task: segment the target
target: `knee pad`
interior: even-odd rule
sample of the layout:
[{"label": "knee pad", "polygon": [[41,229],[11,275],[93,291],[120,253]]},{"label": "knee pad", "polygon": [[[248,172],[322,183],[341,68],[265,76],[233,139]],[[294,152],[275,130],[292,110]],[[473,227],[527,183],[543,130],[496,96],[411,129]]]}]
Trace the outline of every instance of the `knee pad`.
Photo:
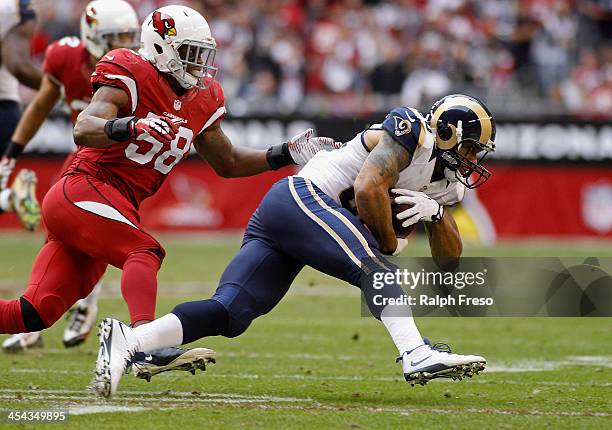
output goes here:
[{"label": "knee pad", "polygon": [[20,304],[23,321],[26,328],[28,332],[40,331],[47,328],[38,312],[31,303],[22,297],[19,298]]}]

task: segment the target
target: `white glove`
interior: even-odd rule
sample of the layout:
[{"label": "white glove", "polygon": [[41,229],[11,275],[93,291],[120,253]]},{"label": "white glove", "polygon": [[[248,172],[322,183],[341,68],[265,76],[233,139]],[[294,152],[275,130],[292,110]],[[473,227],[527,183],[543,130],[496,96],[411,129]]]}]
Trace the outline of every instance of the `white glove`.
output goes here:
[{"label": "white glove", "polygon": [[16,158],[3,157],[0,163],[0,190],[6,189],[8,185],[8,181],[15,166],[16,162]]},{"label": "white glove", "polygon": [[318,152],[322,150],[329,151],[340,148],[345,145],[341,142],[337,142],[333,139],[328,137],[312,137],[313,129],[309,129],[291,138],[287,145],[290,154],[295,164],[303,166]]},{"label": "white glove", "polygon": [[423,193],[404,189],[393,189],[392,192],[401,195],[394,199],[395,203],[400,204],[410,204],[412,207],[396,215],[399,220],[406,220],[402,223],[402,227],[407,227],[414,224],[419,221],[436,222],[442,218],[443,214],[443,206]]},{"label": "white glove", "polygon": [[408,244],[408,240],[405,238],[397,238],[397,242],[398,242],[396,250],[392,253],[392,256],[396,256],[400,254],[406,247]]}]

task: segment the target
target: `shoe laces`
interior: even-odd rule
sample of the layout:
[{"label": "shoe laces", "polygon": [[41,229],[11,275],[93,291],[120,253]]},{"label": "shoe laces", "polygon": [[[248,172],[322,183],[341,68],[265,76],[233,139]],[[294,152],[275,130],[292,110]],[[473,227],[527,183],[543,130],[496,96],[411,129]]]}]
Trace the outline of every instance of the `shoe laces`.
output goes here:
[{"label": "shoe laces", "polygon": [[452,353],[450,346],[448,344],[440,342],[433,344],[426,338],[424,338],[424,340],[425,344],[430,346],[430,348],[439,352],[446,353]]},{"label": "shoe laces", "polygon": [[73,331],[78,332],[86,321],[88,311],[86,308],[76,307],[69,310],[67,317],[67,319],[70,319],[69,329]]},{"label": "shoe laces", "polygon": [[[431,343],[428,338],[424,338],[423,340],[425,345],[429,346],[432,350],[434,350],[438,352],[451,354],[452,352],[450,347],[447,343],[438,342],[434,344]],[[414,350],[404,352],[404,353],[396,358],[396,363],[397,363],[403,360],[403,355],[408,354],[409,354],[416,349],[420,347],[419,345],[419,347],[412,349]]]}]

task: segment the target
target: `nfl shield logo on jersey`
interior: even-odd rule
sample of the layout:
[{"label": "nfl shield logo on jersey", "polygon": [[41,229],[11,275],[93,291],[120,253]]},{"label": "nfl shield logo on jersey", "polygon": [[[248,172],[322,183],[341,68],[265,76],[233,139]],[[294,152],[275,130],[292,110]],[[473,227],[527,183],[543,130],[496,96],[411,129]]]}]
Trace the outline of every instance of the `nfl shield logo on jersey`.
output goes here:
[{"label": "nfl shield logo on jersey", "polygon": [[182,106],[182,102],[180,100],[176,100],[174,101],[174,105],[173,107],[176,111],[180,110]]}]

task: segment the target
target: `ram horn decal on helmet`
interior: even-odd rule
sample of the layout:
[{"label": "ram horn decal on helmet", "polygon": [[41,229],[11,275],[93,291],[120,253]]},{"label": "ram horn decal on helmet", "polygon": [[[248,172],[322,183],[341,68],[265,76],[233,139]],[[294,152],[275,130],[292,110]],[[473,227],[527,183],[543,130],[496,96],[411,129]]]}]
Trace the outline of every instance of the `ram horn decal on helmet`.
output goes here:
[{"label": "ram horn decal on helmet", "polygon": [[[469,188],[475,188],[487,181],[492,174],[481,164],[488,153],[495,150],[495,137],[496,131],[495,122],[488,108],[479,100],[471,96],[460,94],[454,94],[445,97],[435,103],[432,107],[428,116],[428,121],[434,135],[436,145],[441,152],[441,158],[445,165],[445,175],[449,181],[459,181]],[[465,155],[466,151],[464,145],[469,145],[469,151],[476,161]],[[464,149],[460,150],[463,145]]]}]

